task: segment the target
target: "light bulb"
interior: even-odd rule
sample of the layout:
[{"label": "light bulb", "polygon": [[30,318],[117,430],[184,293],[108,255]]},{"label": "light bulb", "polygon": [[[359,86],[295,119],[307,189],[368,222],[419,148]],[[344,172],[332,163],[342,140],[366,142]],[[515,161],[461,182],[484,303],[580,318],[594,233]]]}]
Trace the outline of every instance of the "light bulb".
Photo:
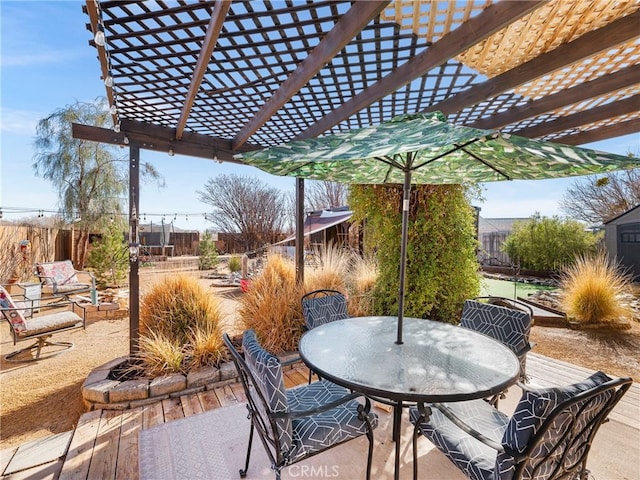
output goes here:
[{"label": "light bulb", "polygon": [[105,86],[110,88],[111,87],[113,86],[113,78],[111,74],[109,74],[105,77],[104,82]]},{"label": "light bulb", "polygon": [[104,47],[106,42],[104,32],[101,27],[98,27],[98,31],[95,33],[94,40],[95,44],[100,47]]},{"label": "light bulb", "polygon": [[110,110],[109,108],[109,112],[113,115],[115,115],[117,113],[117,109],[115,105],[111,105]]},{"label": "light bulb", "polygon": [[115,124],[113,128],[114,132],[119,133],[121,128],[120,129],[120,124],[118,123],[116,124]]}]

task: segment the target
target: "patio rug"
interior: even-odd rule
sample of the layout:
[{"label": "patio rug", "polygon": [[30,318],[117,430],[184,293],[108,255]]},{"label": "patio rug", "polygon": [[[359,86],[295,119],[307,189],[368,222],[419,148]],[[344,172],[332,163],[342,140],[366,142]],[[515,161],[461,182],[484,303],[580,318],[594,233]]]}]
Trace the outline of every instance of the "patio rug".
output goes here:
[{"label": "patio rug", "polygon": [[[139,432],[139,480],[240,480],[239,469],[244,467],[250,425],[245,404],[240,404],[213,410],[163,424]],[[326,454],[314,456],[282,470],[282,480],[333,478],[337,480],[361,479],[365,477],[367,441],[364,436],[336,447]],[[379,425],[374,434],[375,440],[372,475],[377,480],[391,480],[393,476],[394,442],[390,441],[392,416],[382,410],[374,409],[379,417]],[[440,453],[433,448],[429,441],[419,442],[419,454],[424,474],[428,471],[428,478],[455,480],[464,480],[464,476]],[[254,436],[250,464],[246,480],[274,480],[274,473],[257,432]],[[411,456],[411,425],[405,417],[403,425],[401,480],[412,479]]]},{"label": "patio rug", "polygon": [[[239,479],[239,469],[244,466],[244,462],[250,428],[246,406],[240,404],[210,411],[163,424],[141,431],[139,435],[139,467],[141,480],[232,480]],[[256,433],[254,437],[250,466],[248,478],[263,478],[263,473],[273,475],[270,471],[268,459],[259,438]]]}]

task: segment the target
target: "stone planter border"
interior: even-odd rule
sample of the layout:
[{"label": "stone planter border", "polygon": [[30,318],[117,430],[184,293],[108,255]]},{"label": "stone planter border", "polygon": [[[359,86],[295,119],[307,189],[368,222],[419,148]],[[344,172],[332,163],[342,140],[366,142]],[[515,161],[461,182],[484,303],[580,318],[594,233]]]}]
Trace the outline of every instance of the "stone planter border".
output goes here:
[{"label": "stone planter border", "polygon": [[[219,368],[215,367],[205,367],[193,370],[186,374],[173,374],[152,378],[143,378],[123,381],[111,380],[109,376],[111,370],[130,360],[127,355],[113,360],[92,370],[82,385],[82,397],[91,410],[103,409],[116,410],[124,410],[146,405],[170,398],[214,389],[239,380],[235,366],[232,361],[221,364]],[[288,353],[279,357],[283,364],[283,368],[291,368],[299,362],[297,353]]]}]

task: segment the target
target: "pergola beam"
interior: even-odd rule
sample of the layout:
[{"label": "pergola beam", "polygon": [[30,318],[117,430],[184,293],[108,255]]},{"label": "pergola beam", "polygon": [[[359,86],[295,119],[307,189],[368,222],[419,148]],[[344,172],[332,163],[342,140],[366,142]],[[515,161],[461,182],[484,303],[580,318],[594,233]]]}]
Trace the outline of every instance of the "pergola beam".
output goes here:
[{"label": "pergola beam", "polygon": [[[120,132],[98,127],[78,124],[72,124],[72,134],[73,138],[99,142],[113,145],[126,146],[133,143],[144,149],[174,154],[184,155],[239,164],[244,164],[232,156],[237,152],[231,152],[231,141],[195,133],[185,132],[181,140],[175,140],[175,133],[174,129],[127,120],[123,120]],[[257,150],[264,147],[246,144],[238,151],[248,151]]]},{"label": "pergola beam", "polygon": [[208,25],[204,41],[197,60],[196,66],[193,73],[186,98],[182,108],[176,129],[175,137],[178,141],[182,138],[187,121],[193,106],[194,101],[210,62],[212,54],[216,44],[225,19],[231,5],[231,0],[216,0],[214,10],[211,19]]},{"label": "pergola beam", "polygon": [[583,59],[628,41],[640,35],[640,10],[632,14],[615,21],[597,30],[586,33],[573,41],[562,45],[547,53],[539,56],[489,80],[471,87],[437,104],[431,106],[424,111],[440,111],[447,115],[460,111],[468,107],[494,97],[511,89],[562,68]]},{"label": "pergola beam", "polygon": [[260,109],[240,131],[232,141],[233,150],[241,146],[284,105],[295,95],[339,52],[374,18],[389,4],[388,0],[377,1],[356,2],[340,19],[335,25],[288,78],[283,82],[279,88],[263,105]]},{"label": "pergola beam", "polygon": [[640,118],[636,118],[625,122],[617,123],[612,125],[604,126],[554,139],[554,142],[570,145],[583,145],[585,144],[636,133],[640,131]]},{"label": "pergola beam", "polygon": [[467,125],[482,129],[497,129],[530,118],[570,105],[634,85],[640,81],[640,64],[636,64],[613,73],[605,75],[591,81],[563,90],[551,95],[532,101],[519,107],[512,108],[502,113],[498,113]]},{"label": "pergola beam", "polygon": [[316,137],[373,103],[392,93],[432,69],[443,64],[452,58],[535,9],[545,2],[539,1],[519,1],[517,2],[501,2],[492,4],[475,17],[466,21],[454,30],[444,35],[441,39],[371,86],[365,89],[299,134],[294,140]]},{"label": "pergola beam", "polygon": [[632,114],[640,111],[640,94],[619,101],[610,103],[584,111],[579,112],[546,122],[527,128],[512,132],[513,134],[530,138],[539,138],[553,133],[560,132],[585,125],[587,125],[623,115]]}]

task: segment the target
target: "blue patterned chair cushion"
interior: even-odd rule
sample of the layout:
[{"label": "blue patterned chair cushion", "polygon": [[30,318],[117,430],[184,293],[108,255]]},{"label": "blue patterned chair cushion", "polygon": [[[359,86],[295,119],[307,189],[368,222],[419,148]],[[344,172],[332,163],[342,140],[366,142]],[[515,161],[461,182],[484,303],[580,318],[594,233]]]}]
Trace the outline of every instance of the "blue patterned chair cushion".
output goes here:
[{"label": "blue patterned chair cushion", "polygon": [[[288,408],[288,401],[283,379],[282,367],[279,359],[264,349],[259,343],[253,330],[247,330],[243,336],[243,348],[247,365],[255,380],[259,389],[269,405],[270,410],[275,413],[286,412]],[[275,420],[277,431],[272,433],[279,440],[282,452],[286,457],[292,445],[292,423],[290,419],[279,418]],[[262,408],[263,402],[258,398],[253,398],[257,407]],[[263,415],[267,413],[262,411]]]},{"label": "blue patterned chair cushion", "polygon": [[520,362],[520,377],[524,380],[526,376],[526,353],[529,348],[529,338],[532,320],[528,313],[496,305],[470,300],[465,300],[463,307],[460,326],[485,334],[501,342],[508,347],[517,355]]},{"label": "blue patterned chair cushion", "polygon": [[[353,400],[332,409],[310,416],[293,420],[293,444],[289,454],[288,463],[293,463],[298,459],[347,440],[367,433],[366,422],[358,418],[359,401]],[[345,396],[350,394],[350,391],[326,380],[321,381],[287,390],[287,398],[290,412],[310,410],[340,399]],[[370,419],[372,429],[377,426],[377,418],[376,414],[371,414]]]},{"label": "blue patterned chair cushion", "polygon": [[[446,403],[447,408],[466,424],[506,448],[522,453],[531,446],[532,438],[559,404],[610,380],[603,372],[597,372],[581,382],[560,388],[525,390],[511,418],[482,400]],[[508,452],[500,453],[464,432],[434,407],[429,420],[418,425],[420,431],[460,469],[472,480],[512,480],[515,470],[515,460]],[[566,466],[575,464],[581,457],[583,450],[588,443],[589,430],[583,432],[584,427],[601,409],[603,405],[612,395],[611,391],[605,391],[590,401],[580,416],[578,424],[573,426],[567,419],[574,416],[584,406],[584,402],[572,404],[568,410],[557,416],[530,453],[530,459],[526,464],[521,478],[545,480],[558,462],[563,461]],[[561,448],[551,449],[570,427],[575,432],[582,432],[584,439],[571,434],[572,441]],[[419,418],[418,409],[410,408],[410,418],[414,426]],[[563,458],[568,447],[569,453]]]},{"label": "blue patterned chair cushion", "polygon": [[525,390],[506,429],[502,443],[515,451],[522,453],[527,446],[532,437],[556,406],[580,393],[611,380],[607,375],[601,372],[597,372],[581,382],[560,388],[553,388],[529,390]]},{"label": "blue patterned chair cushion", "polygon": [[328,323],[337,320],[348,318],[346,297],[340,293],[331,293],[324,296],[310,297],[302,299],[302,306],[305,323],[308,329],[312,329],[320,325]]},{"label": "blue patterned chair cushion", "polygon": [[[476,480],[492,480],[497,454],[496,450],[475,439],[454,424],[439,410],[432,408],[432,414],[428,421],[420,423],[418,429],[464,473],[468,478]],[[510,418],[483,400],[471,400],[473,401],[447,403],[446,406],[459,418],[476,430],[481,432],[499,444]],[[419,411],[413,406],[410,410],[410,420],[415,425],[419,418]]]}]

